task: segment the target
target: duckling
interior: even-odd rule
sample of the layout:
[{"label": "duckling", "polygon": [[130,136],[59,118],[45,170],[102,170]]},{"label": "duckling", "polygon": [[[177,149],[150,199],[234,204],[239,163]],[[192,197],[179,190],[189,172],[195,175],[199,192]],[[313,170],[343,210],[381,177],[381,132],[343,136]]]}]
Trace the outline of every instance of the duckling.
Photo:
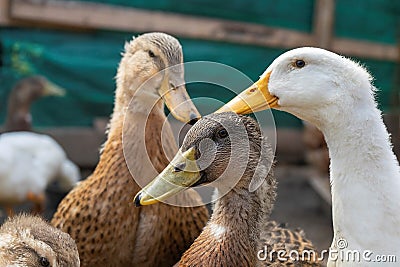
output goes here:
[{"label": "duckling", "polygon": [[[199,234],[208,219],[208,213],[197,192],[190,192],[179,197],[198,207],[170,207],[165,204],[136,210],[131,204],[132,196],[140,190],[137,180],[148,181],[166,167],[174,154],[178,149],[171,129],[164,112],[164,102],[176,118],[186,122],[200,116],[186,92],[183,65],[179,65],[183,60],[182,49],[178,40],[164,33],[146,33],[127,43],[118,70],[114,111],[110,122],[107,140],[102,150],[99,162],[93,174],[71,191],[61,202],[51,222],[55,226],[70,234],[77,243],[82,266],[172,266]],[[177,66],[172,69],[167,68],[172,66]]]},{"label": "duckling", "polygon": [[[202,184],[209,183],[217,187],[213,215],[199,236],[184,254],[176,266],[301,266],[319,266],[317,255],[310,241],[305,239],[304,234],[300,231],[291,231],[268,220],[276,197],[276,181],[273,176],[271,168],[273,160],[273,152],[266,139],[262,136],[261,131],[257,123],[249,117],[239,116],[233,113],[222,113],[209,115],[201,119],[190,129],[185,138],[179,152],[164,171],[138,193],[134,200],[137,206],[152,204],[166,199],[188,188]],[[290,259],[291,251],[298,252],[300,256],[306,250],[313,251],[315,257]],[[280,249],[285,254],[276,254]],[[270,248],[265,251],[264,247]]]},{"label": "duckling", "polygon": [[30,112],[30,107],[33,101],[41,97],[50,96],[61,96],[65,95],[65,91],[42,76],[30,76],[19,81],[11,91],[8,100],[8,106],[5,125],[4,132],[21,131],[32,131],[32,118]]},{"label": "duckling", "polygon": [[77,248],[73,239],[67,234],[51,226],[41,218],[37,216],[32,216],[23,214],[9,218],[0,228],[0,266],[36,267],[80,267],[80,262]]},{"label": "duckling", "polygon": [[8,132],[0,135],[0,204],[6,208],[8,216],[13,216],[13,206],[28,201],[32,202],[34,205],[32,212],[37,213],[42,213],[45,205],[45,188],[52,182],[57,180],[61,189],[68,192],[81,179],[79,168],[71,161],[67,157],[62,147],[53,139],[46,135],[29,132]]}]

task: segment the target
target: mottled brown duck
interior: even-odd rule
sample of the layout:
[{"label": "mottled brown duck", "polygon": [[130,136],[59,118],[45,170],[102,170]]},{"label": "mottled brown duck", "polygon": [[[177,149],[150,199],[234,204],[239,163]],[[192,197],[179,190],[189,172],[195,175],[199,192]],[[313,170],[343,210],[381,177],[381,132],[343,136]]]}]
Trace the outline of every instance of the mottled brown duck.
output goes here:
[{"label": "mottled brown duck", "polygon": [[21,131],[32,131],[32,118],[30,112],[30,108],[32,103],[39,98],[47,96],[62,96],[65,94],[65,90],[52,83],[49,80],[42,76],[30,76],[19,81],[12,89],[8,99],[6,120],[5,125],[3,130],[6,132]]},{"label": "mottled brown duck", "polygon": [[[135,196],[136,205],[146,205],[161,201],[189,187],[205,183],[213,183],[216,187],[215,204],[213,213],[211,218],[200,235],[185,253],[176,266],[227,266],[319,266],[317,257],[297,257],[290,258],[292,251],[297,251],[300,256],[306,250],[315,251],[310,241],[306,239],[301,231],[292,231],[268,220],[271,212],[276,195],[276,182],[270,169],[273,161],[273,153],[265,138],[263,138],[258,124],[251,118],[230,113],[208,115],[199,120],[188,132],[178,153],[167,168],[154,180]],[[281,250],[280,255],[276,253]]]},{"label": "mottled brown duck", "polygon": [[[178,149],[169,124],[164,113],[164,102],[176,118],[186,122],[199,116],[186,91],[184,84],[184,70],[182,64],[172,70],[166,68],[183,62],[182,47],[176,39],[163,33],[149,33],[136,38],[126,44],[124,53],[118,69],[115,105],[108,132],[108,138],[102,150],[100,160],[93,174],[80,184],[66,196],[60,204],[52,220],[52,224],[70,234],[77,241],[82,266],[172,266],[200,233],[208,218],[208,212],[204,206],[192,208],[171,207],[165,204],[137,209],[132,204],[132,198],[141,188],[136,181],[148,182],[169,164],[168,155],[171,159]],[[184,202],[194,205],[202,205],[201,199],[197,193],[192,192],[179,196]],[[153,75],[164,69],[162,75]],[[150,81],[143,83],[151,77]]]},{"label": "mottled brown duck", "polygon": [[50,225],[39,217],[26,215],[18,215],[7,220],[0,228],[0,266],[36,267],[80,267],[78,251],[75,242],[69,235]]}]

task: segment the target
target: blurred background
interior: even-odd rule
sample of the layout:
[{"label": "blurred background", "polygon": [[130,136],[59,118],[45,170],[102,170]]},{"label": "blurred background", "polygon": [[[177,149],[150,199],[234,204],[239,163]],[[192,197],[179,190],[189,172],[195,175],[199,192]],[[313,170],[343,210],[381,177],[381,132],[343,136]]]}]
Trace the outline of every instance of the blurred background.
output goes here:
[{"label": "blurred background", "polygon": [[[8,96],[19,80],[34,75],[41,75],[66,90],[66,96],[37,99],[31,106],[32,126],[34,131],[49,134],[64,148],[69,158],[79,166],[83,177],[87,177],[96,165],[100,146],[105,139],[104,131],[112,110],[115,85],[114,78],[124,43],[139,34],[152,31],[162,31],[177,37],[182,44],[185,62],[206,60],[231,65],[255,81],[273,59],[288,49],[301,46],[316,46],[329,49],[359,61],[373,74],[378,91],[377,98],[393,140],[395,152],[399,155],[400,73],[400,1],[384,0],[262,0],[234,0],[230,1],[214,0],[155,0],[151,1],[109,0],[0,0],[0,125],[5,123],[7,110]],[[328,169],[329,160],[323,138],[317,130],[286,113],[273,111],[277,130],[277,178],[280,183],[277,202],[272,218],[295,227],[302,227],[319,249],[327,249],[332,239]],[[188,84],[187,88],[191,97],[211,97],[226,102],[234,96],[227,91],[216,90],[211,84]],[[45,217],[50,218],[63,194],[56,186],[49,186]],[[208,103],[200,102],[200,106]]]}]

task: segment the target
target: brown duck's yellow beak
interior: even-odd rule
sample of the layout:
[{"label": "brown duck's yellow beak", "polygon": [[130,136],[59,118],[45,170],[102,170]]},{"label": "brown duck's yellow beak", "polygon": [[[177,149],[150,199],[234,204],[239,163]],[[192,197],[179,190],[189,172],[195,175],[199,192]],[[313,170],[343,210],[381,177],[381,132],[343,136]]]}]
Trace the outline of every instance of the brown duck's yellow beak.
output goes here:
[{"label": "brown duck's yellow beak", "polygon": [[159,93],[162,97],[168,108],[174,117],[179,120],[183,122],[192,124],[200,118],[201,116],[197,109],[191,100],[186,90],[185,85],[181,85],[172,88],[169,83],[168,79],[164,79],[164,81],[160,89],[159,88]]},{"label": "brown duck's yellow beak", "polygon": [[238,114],[247,114],[265,110],[270,108],[279,107],[278,102],[278,98],[271,95],[268,89],[268,84],[271,73],[270,71],[263,76],[255,83],[251,86],[242,92],[221,108],[214,113],[230,112],[234,112]]},{"label": "brown duck's yellow beak", "polygon": [[151,182],[140,191],[137,194],[134,199],[135,206],[150,205],[162,201],[186,189],[201,179],[200,169],[196,163],[195,155],[196,151],[193,147],[183,153],[179,152],[177,154],[168,166]]},{"label": "brown duck's yellow beak", "polygon": [[64,89],[57,85],[47,80],[44,85],[43,96],[65,96],[66,92],[65,89]]}]

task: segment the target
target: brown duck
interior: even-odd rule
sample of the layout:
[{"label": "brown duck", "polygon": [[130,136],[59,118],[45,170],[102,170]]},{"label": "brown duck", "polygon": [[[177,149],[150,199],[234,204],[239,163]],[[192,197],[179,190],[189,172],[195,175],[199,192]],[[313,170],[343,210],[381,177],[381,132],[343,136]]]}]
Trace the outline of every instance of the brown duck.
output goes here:
[{"label": "brown duck", "polygon": [[50,225],[38,216],[19,215],[9,218],[0,228],[0,266],[36,267],[80,267],[78,251],[75,242],[69,235]]},{"label": "brown duck", "polygon": [[[291,259],[289,254],[293,249],[301,255],[304,250],[314,250],[311,242],[305,239],[302,231],[292,231],[269,221],[269,216],[271,212],[276,195],[276,182],[270,169],[273,161],[273,155],[272,150],[263,137],[257,123],[251,118],[230,113],[222,113],[207,116],[199,120],[188,132],[178,153],[167,168],[154,180],[135,196],[136,205],[148,205],[165,199],[189,187],[206,183],[213,183],[216,187],[216,200],[213,213],[211,218],[200,235],[182,257],[176,266],[194,266],[198,267],[227,266],[319,266],[317,257],[295,258]],[[279,255],[271,250],[278,251],[283,250],[284,254]]]},{"label": "brown duck", "polygon": [[12,89],[8,99],[8,103],[6,119],[4,130],[5,132],[22,131],[32,131],[32,118],[30,112],[31,104],[40,97],[51,96],[62,96],[65,94],[65,90],[52,83],[49,80],[42,76],[30,76],[19,81]]},{"label": "brown duck", "polygon": [[[171,70],[167,67],[182,63],[183,59],[181,46],[175,38],[163,33],[148,33],[140,36],[126,44],[124,53],[118,69],[115,107],[109,126],[108,137],[101,154],[100,160],[93,174],[71,191],[60,204],[52,220],[52,224],[70,234],[77,243],[82,266],[172,266],[200,233],[208,218],[208,213],[205,207],[188,208],[172,207],[165,204],[137,209],[132,205],[132,197],[141,189],[136,181],[146,184],[169,163],[168,155],[171,159],[178,149],[164,112],[164,101],[175,117],[186,122],[199,116],[186,91],[184,84],[184,70],[182,64]],[[193,191],[178,197],[196,206],[202,205],[199,195]]]}]

